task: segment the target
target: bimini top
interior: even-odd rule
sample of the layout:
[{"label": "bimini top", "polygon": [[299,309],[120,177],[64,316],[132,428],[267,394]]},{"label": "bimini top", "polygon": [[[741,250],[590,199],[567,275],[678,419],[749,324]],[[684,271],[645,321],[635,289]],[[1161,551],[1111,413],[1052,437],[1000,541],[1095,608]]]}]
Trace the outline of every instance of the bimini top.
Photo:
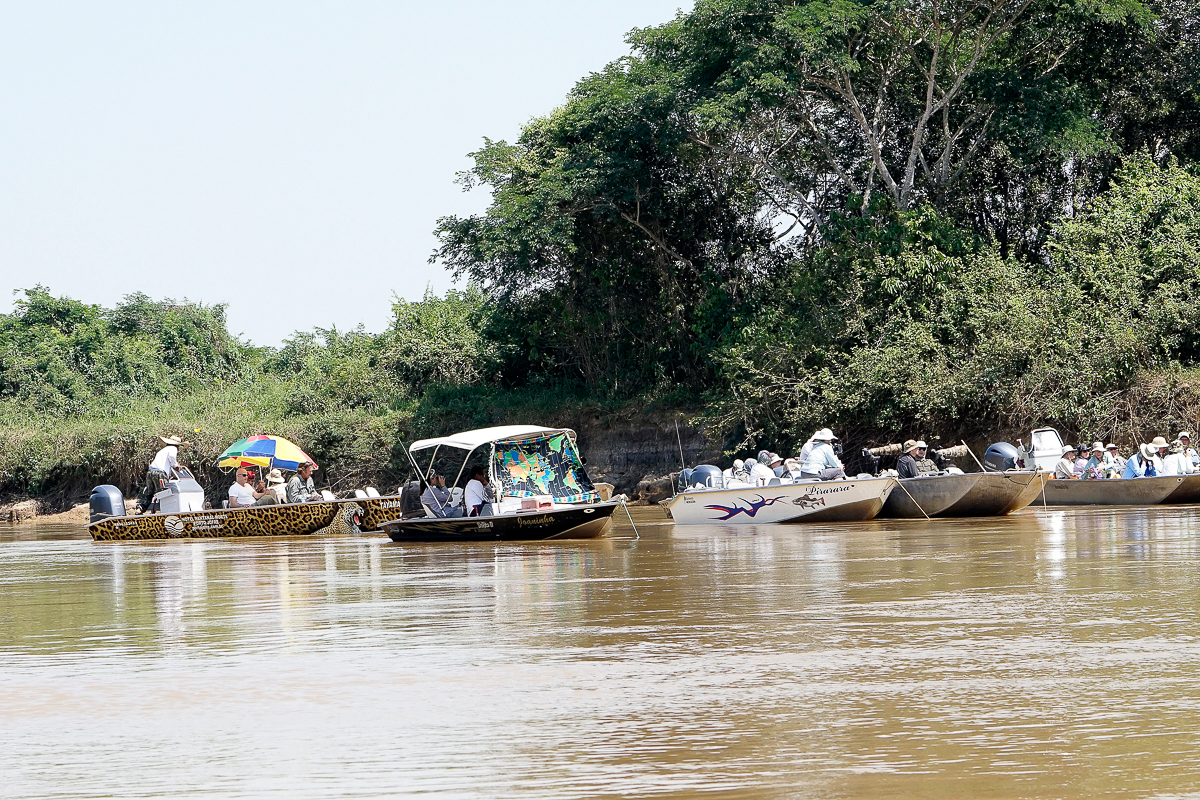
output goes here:
[{"label": "bimini top", "polygon": [[576,433],[569,429],[522,425],[508,425],[456,433],[449,436],[422,440],[413,443],[408,450],[414,452],[439,446],[445,446],[465,450],[471,450],[488,443],[503,441],[517,441],[551,433],[565,432],[573,441]]}]

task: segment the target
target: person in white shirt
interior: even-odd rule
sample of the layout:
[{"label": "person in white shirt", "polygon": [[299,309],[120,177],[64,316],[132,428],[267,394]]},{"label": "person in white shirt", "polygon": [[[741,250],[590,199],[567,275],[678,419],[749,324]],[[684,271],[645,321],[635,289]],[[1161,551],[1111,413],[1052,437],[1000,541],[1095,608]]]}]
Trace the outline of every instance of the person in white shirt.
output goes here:
[{"label": "person in white shirt", "polygon": [[286,493],[286,480],[283,478],[282,473],[278,468],[274,468],[269,473],[266,481],[266,485],[276,498],[277,503],[282,504],[287,502]]},{"label": "person in white shirt", "polygon": [[1177,439],[1169,445],[1168,453],[1163,459],[1163,470],[1161,474],[1168,475],[1188,475],[1197,472],[1196,468],[1186,454],[1182,442]]},{"label": "person in white shirt", "polygon": [[749,471],[749,482],[757,486],[765,486],[773,479],[777,477],[772,469],[764,464],[760,463],[757,459],[750,458],[745,460],[745,466]]},{"label": "person in white shirt", "polygon": [[181,465],[178,459],[178,449],[189,444],[177,436],[159,436],[159,440],[164,446],[156,453],[149,466],[144,487],[138,499],[138,514],[150,512],[154,495],[166,488],[167,482],[179,476]]},{"label": "person in white shirt", "polygon": [[837,438],[830,429],[826,428],[814,434],[813,445],[806,459],[802,460],[801,467],[803,477],[808,479],[817,478],[824,480],[830,480],[845,476],[844,466],[835,453],[832,444]]},{"label": "person in white shirt", "polygon": [[259,505],[271,505],[277,502],[275,495],[262,484],[260,489],[250,484],[248,471],[244,468],[238,468],[235,475],[235,482],[230,488],[228,494],[228,508],[241,508]]},{"label": "person in white shirt", "polygon": [[467,516],[491,515],[491,501],[494,495],[488,484],[489,479],[486,471],[481,467],[475,467],[470,474],[470,480],[465,488],[464,497]]},{"label": "person in white shirt", "polygon": [[1112,469],[1106,477],[1111,478],[1120,478],[1126,466],[1126,460],[1119,455],[1119,451],[1116,444],[1111,443],[1107,445],[1106,450],[1112,462]]},{"label": "person in white shirt", "polygon": [[1056,465],[1054,478],[1059,479],[1072,479],[1077,477],[1074,470],[1076,461],[1075,456],[1078,448],[1070,446],[1065,446],[1063,450],[1062,457]]}]

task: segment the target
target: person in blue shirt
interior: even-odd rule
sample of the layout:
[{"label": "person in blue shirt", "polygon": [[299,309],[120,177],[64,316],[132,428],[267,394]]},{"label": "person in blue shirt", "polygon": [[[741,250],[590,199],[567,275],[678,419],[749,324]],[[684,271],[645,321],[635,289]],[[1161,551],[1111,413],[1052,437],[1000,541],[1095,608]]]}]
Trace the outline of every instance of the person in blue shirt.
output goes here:
[{"label": "person in blue shirt", "polygon": [[814,479],[829,480],[845,476],[844,466],[835,453],[832,444],[836,438],[830,429],[825,428],[813,436],[813,446],[801,465],[802,478]]},{"label": "person in blue shirt", "polygon": [[1122,478],[1155,477],[1157,473],[1154,464],[1154,459],[1157,454],[1158,448],[1150,444],[1142,444],[1139,448],[1139,452],[1129,459],[1122,474]]}]

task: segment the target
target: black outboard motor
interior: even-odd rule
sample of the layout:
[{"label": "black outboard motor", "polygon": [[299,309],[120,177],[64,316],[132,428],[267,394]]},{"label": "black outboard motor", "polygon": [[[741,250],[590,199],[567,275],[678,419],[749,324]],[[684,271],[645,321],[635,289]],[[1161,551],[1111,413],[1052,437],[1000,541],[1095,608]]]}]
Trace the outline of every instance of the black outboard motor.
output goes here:
[{"label": "black outboard motor", "polygon": [[705,488],[710,486],[717,487],[722,486],[722,479],[723,473],[718,467],[711,465],[700,465],[693,469],[690,478],[690,486]]},{"label": "black outboard motor", "polygon": [[689,468],[684,468],[679,474],[677,481],[676,492],[681,492],[690,486],[690,481],[693,470]]},{"label": "black outboard motor", "polygon": [[421,480],[413,480],[403,485],[401,489],[400,507],[402,519],[421,517],[425,517],[425,513],[420,498],[423,492]]},{"label": "black outboard motor", "polygon": [[1009,443],[1001,442],[991,445],[986,452],[983,461],[985,470],[991,472],[1001,472],[1013,469],[1024,469],[1024,464],[1016,448]]},{"label": "black outboard motor", "polygon": [[106,518],[126,515],[124,498],[120,490],[112,485],[102,485],[94,488],[91,494],[89,503],[90,517],[89,522],[93,523]]}]

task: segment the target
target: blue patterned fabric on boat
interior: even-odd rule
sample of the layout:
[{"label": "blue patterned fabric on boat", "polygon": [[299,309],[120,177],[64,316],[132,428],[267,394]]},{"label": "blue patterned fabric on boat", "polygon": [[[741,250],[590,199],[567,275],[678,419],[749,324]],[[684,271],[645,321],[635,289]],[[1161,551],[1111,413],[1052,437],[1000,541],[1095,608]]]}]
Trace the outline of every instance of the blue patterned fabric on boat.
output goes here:
[{"label": "blue patterned fabric on boat", "polygon": [[495,471],[501,484],[501,495],[523,497],[550,495],[557,502],[579,502],[599,499],[599,495],[583,466],[574,445],[566,433],[556,433],[536,438],[510,442],[495,442]]}]

